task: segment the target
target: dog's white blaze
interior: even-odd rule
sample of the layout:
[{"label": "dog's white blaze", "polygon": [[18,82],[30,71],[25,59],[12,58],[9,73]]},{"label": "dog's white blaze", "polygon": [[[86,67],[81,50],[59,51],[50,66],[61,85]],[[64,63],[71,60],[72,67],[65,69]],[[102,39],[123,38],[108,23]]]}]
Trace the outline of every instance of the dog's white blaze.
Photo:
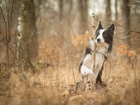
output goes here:
[{"label": "dog's white blaze", "polygon": [[[97,40],[94,42],[95,41],[90,39],[89,44],[90,44],[90,48],[91,48],[93,52],[94,48],[93,50],[94,46],[93,48],[95,42],[97,47],[98,46],[96,50],[99,51],[97,52],[105,55],[107,55],[105,54],[109,51],[108,50],[109,45],[108,44],[104,42],[100,43],[97,42]],[[104,39],[103,38],[103,40],[104,40]]]},{"label": "dog's white blaze", "polygon": [[101,43],[105,42],[104,38],[103,37],[103,33],[105,30],[106,29],[101,29],[99,32],[99,34],[97,38],[96,37],[96,42],[97,44],[97,39],[101,39],[100,40]]}]

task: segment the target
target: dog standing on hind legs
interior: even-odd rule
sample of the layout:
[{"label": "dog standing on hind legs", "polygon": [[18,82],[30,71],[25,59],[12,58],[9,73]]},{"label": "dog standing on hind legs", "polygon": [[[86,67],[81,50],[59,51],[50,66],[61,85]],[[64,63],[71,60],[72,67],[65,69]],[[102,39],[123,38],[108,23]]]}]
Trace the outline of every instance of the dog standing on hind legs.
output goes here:
[{"label": "dog standing on hind legs", "polygon": [[[113,41],[113,37],[115,28],[114,24],[112,24],[106,29],[103,28],[101,22],[102,21],[100,21],[95,32],[96,36],[95,40],[92,39],[94,38],[90,38],[89,45],[90,46],[86,47],[84,54],[79,66],[79,70],[82,76],[83,87],[85,91],[92,90],[93,90],[94,85],[100,85],[105,86],[105,83],[104,85],[101,78],[102,76],[102,72],[104,68],[104,63],[107,58],[108,53],[111,52],[112,48]],[[93,52],[97,53],[95,55],[96,62],[95,63],[92,57]],[[93,48],[95,47],[93,47],[96,42],[96,50],[95,52]],[[93,64],[94,66],[95,64],[95,66],[92,71]]]}]

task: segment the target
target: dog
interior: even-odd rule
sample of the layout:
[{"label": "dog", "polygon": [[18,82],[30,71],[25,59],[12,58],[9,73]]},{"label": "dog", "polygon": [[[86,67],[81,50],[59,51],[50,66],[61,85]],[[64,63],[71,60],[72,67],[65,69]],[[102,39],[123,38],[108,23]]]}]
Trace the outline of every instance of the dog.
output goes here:
[{"label": "dog", "polygon": [[[86,48],[83,55],[82,59],[79,65],[79,70],[82,76],[82,79],[83,87],[85,91],[92,90],[94,86],[92,85],[101,85],[106,86],[103,82],[101,78],[102,76],[102,72],[104,68],[104,63],[106,60],[108,56],[108,53],[110,53],[112,49],[113,39],[114,32],[115,28],[114,24],[112,24],[106,29],[104,29],[101,23],[101,21],[100,21],[97,27],[95,32],[96,36],[95,41],[92,36],[89,41],[89,45]],[[94,63],[94,59],[92,57],[93,52],[97,53],[95,55],[95,60],[96,60]],[[95,44],[96,46],[96,50],[97,51],[94,51],[95,49],[93,49]],[[93,65],[95,65],[94,67],[93,69]]]}]

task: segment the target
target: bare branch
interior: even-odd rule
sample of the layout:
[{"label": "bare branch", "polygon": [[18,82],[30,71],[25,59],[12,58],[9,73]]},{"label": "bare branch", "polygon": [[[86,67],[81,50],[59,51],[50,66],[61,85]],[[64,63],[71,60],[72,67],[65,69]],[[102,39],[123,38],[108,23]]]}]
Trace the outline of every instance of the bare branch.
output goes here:
[{"label": "bare branch", "polygon": [[119,26],[124,27],[122,28],[127,29],[127,31],[118,33],[114,35],[123,34],[125,34],[129,32],[134,32],[140,34],[140,32],[135,31],[131,30],[134,29],[140,22],[139,20],[135,25],[131,26],[133,27],[129,29],[129,30],[125,27],[122,25],[121,25],[118,23],[114,21],[113,22]]},{"label": "bare branch", "polygon": [[96,57],[96,43],[94,42],[96,37],[95,36],[95,15],[96,14],[92,13],[92,21],[93,33],[93,40],[94,38],[93,45],[93,50],[94,48],[93,52],[92,57],[94,63],[93,66],[92,71],[95,67]]}]

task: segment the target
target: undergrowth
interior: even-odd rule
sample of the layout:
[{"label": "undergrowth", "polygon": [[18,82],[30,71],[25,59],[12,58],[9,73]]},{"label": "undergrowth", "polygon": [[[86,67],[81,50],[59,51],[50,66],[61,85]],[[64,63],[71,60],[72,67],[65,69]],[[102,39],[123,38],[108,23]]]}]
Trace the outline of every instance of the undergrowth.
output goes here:
[{"label": "undergrowth", "polygon": [[116,46],[117,50],[113,49],[112,53],[110,54],[108,59],[105,63],[105,68],[103,72],[103,80],[108,86],[105,88],[96,89],[91,92],[86,93],[81,91],[75,90],[77,82],[82,81],[81,76],[78,70],[78,65],[85,47],[90,36],[88,32],[83,35],[73,35],[70,39],[66,41],[62,41],[62,38],[56,35],[49,35],[45,40],[39,39],[39,59],[35,63],[36,68],[36,72],[34,73],[27,71],[23,72],[27,79],[25,81],[21,80],[18,76],[17,70],[15,66],[10,66],[10,70],[5,63],[0,63],[0,104],[3,105],[94,105],[92,104],[99,105],[115,105],[113,104],[125,105],[129,104],[138,105],[140,104],[140,88],[139,65],[139,50],[136,51],[128,49],[125,45],[121,44]]}]

